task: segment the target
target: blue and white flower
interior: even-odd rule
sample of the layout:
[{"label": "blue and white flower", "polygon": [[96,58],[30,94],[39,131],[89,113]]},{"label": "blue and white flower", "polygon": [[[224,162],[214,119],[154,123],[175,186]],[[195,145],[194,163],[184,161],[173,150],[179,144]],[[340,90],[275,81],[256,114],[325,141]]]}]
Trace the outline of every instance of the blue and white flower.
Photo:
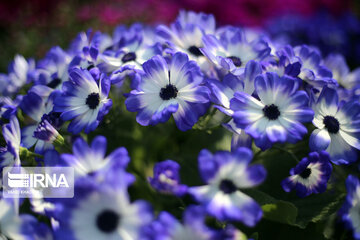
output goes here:
[{"label": "blue and white flower", "polygon": [[255,144],[263,150],[271,147],[273,143],[279,142],[282,143],[287,142],[294,143],[300,140],[307,132],[307,128],[301,124],[313,120],[313,112],[308,106],[308,95],[303,91],[298,91],[298,82],[285,76],[281,77],[274,73],[268,73],[258,76],[255,80],[255,90],[260,99],[258,99],[248,94],[241,92],[235,93],[235,97],[231,100],[230,107],[234,111],[233,118],[238,128],[243,128],[245,132],[254,138]]},{"label": "blue and white flower", "polygon": [[59,137],[61,137],[58,132],[56,128],[49,122],[51,120],[49,119],[48,119],[47,115],[43,115],[47,117],[45,118],[40,122],[38,126],[34,132],[34,137],[40,140],[44,140],[43,141],[52,143]]},{"label": "blue and white flower", "polygon": [[191,206],[193,205],[187,207],[184,213],[183,218],[183,223],[180,223],[175,217],[170,214],[166,212],[161,212],[159,215],[157,220],[144,230],[144,239],[147,240],[180,240],[184,239],[189,240],[205,240],[216,239],[216,232],[205,225],[206,212],[204,208],[197,206]]},{"label": "blue and white flower", "polygon": [[[10,98],[8,97],[1,97],[0,95],[0,118],[10,119],[11,117],[12,116],[16,114],[19,103],[21,102],[22,96],[18,96],[14,101]],[[0,120],[0,125],[2,122],[2,120]]]},{"label": "blue and white flower", "polygon": [[36,230],[37,220],[33,216],[26,214],[19,215],[13,203],[5,199],[0,199],[0,225],[1,227],[0,238],[3,239],[29,240],[34,239],[35,231]]},{"label": "blue and white flower", "polygon": [[162,162],[156,163],[154,167],[154,176],[149,179],[151,186],[158,191],[163,193],[170,194],[174,194],[178,196],[181,196],[185,194],[187,189],[187,186],[180,183],[180,173],[179,175],[180,165],[176,162],[171,160],[167,160]]},{"label": "blue and white flower", "polygon": [[99,54],[103,53],[107,48],[112,46],[113,43],[111,37],[98,31],[94,33],[89,29],[86,33],[84,32],[79,33],[77,37],[73,41],[68,52],[72,56],[74,56],[70,63],[68,68],[71,69],[77,67],[91,71],[98,72],[98,68],[95,68],[99,62]]},{"label": "blue and white flower", "polygon": [[344,221],[345,225],[347,228],[352,230],[354,239],[356,240],[360,240],[360,183],[359,179],[355,176],[351,175],[349,175],[346,180],[346,184],[347,194],[345,201],[341,209],[340,210],[339,214],[341,217],[342,221]]},{"label": "blue and white flower", "polygon": [[234,112],[230,107],[230,101],[234,96],[235,92],[244,92],[250,95],[252,95],[255,89],[254,81],[256,77],[262,73],[262,69],[261,64],[255,61],[251,60],[246,64],[245,68],[244,73],[239,76],[236,76],[232,74],[226,74],[222,81],[219,81],[215,79],[210,79],[206,81],[211,91],[211,101],[216,104],[215,107],[227,115],[231,116]]},{"label": "blue and white flower", "polygon": [[22,129],[22,142],[25,148],[30,148],[35,145],[35,152],[40,154],[47,150],[54,148],[52,142],[53,141],[45,141],[45,139],[42,139],[35,136],[35,133],[38,127],[44,124],[44,121],[48,121],[51,125],[52,123],[57,129],[63,123],[59,118],[59,114],[52,112],[54,105],[54,100],[60,95],[60,91],[54,91],[48,96],[48,91],[50,88],[43,86],[38,85],[33,87],[26,96],[24,96],[20,105],[21,109],[33,120],[33,123],[28,125]]},{"label": "blue and white flower", "polygon": [[99,55],[100,61],[98,66],[102,71],[107,73],[111,73],[110,79],[112,83],[118,83],[124,80],[124,77],[130,75],[143,72],[142,68],[142,64],[153,56],[162,54],[161,44],[157,43],[152,45],[148,45],[144,40],[145,35],[139,33],[129,40],[125,36],[119,40],[119,42],[114,45],[113,50],[106,50],[103,54]]},{"label": "blue and white flower", "polygon": [[118,148],[109,155],[105,156],[106,152],[107,142],[106,138],[102,136],[98,136],[93,139],[90,147],[81,137],[77,138],[73,144],[73,154],[62,154],[60,158],[63,164],[74,168],[76,176],[83,176],[90,175],[95,176],[97,175],[102,176],[104,172],[109,174],[110,169],[120,168],[125,169],[128,164],[130,160],[127,150],[123,147]]},{"label": "blue and white flower", "polygon": [[30,82],[29,74],[33,71],[35,67],[35,63],[32,59],[27,61],[24,57],[20,55],[16,55],[13,62],[10,64],[8,74],[5,79],[6,79],[6,83],[5,88],[3,91],[3,95],[8,96],[6,95],[11,95],[15,93],[22,87],[26,84]]},{"label": "blue and white flower", "polygon": [[210,65],[207,59],[200,50],[204,45],[202,39],[205,34],[215,34],[215,20],[213,15],[207,15],[209,14],[189,12],[182,11],[175,22],[171,24],[170,28],[164,25],[161,25],[156,28],[156,32],[160,38],[160,42],[168,45],[168,48],[164,50],[168,53],[173,54],[180,51],[188,54],[190,60],[195,60],[203,71],[209,71]]},{"label": "blue and white flower", "polygon": [[301,79],[310,85],[310,87],[314,87],[318,92],[322,87],[328,85],[337,86],[338,84],[334,78],[333,80],[332,72],[328,68],[321,64],[321,54],[317,50],[305,45],[301,45],[303,46],[298,46],[294,48],[295,59],[297,59],[301,64],[301,68],[299,76]]},{"label": "blue and white flower", "polygon": [[356,149],[360,149],[360,114],[360,105],[357,101],[339,102],[338,95],[335,89],[325,87],[316,101],[312,100],[312,109],[314,110],[315,114],[313,121],[314,126],[317,128],[312,132],[309,143],[311,150],[316,151],[325,150],[330,154],[332,162],[336,164],[348,164],[357,160],[357,153]]},{"label": "blue and white flower", "polygon": [[305,197],[311,194],[315,194],[324,192],[327,187],[327,183],[331,175],[332,167],[329,154],[324,151],[318,152],[320,153],[315,152],[309,153],[308,157],[303,158],[296,167],[290,170],[290,175],[292,175],[281,182],[284,191],[289,192],[294,189],[299,197]]},{"label": "blue and white flower", "polygon": [[197,121],[199,117],[205,113],[209,102],[208,95],[208,87],[202,86],[203,78],[199,68],[194,61],[189,61],[186,54],[179,52],[174,54],[169,65],[164,58],[158,55],[143,64],[145,73],[137,89],[132,91],[125,103],[128,110],[132,112],[138,112],[136,119],[138,123],[144,126],[166,122],[172,114],[179,129],[183,131],[190,129]]},{"label": "blue and white flower", "polygon": [[277,73],[281,77],[285,75],[289,77],[297,78],[299,75],[301,71],[301,61],[295,55],[294,51],[292,47],[288,45],[286,45],[275,52],[273,56],[271,55],[274,59],[270,59],[267,61],[263,61],[262,63],[265,68],[267,72],[273,72]]},{"label": "blue and white flower", "polygon": [[340,98],[343,99],[349,100],[354,94],[358,95],[357,90],[358,92],[360,80],[360,68],[357,68],[351,72],[343,56],[339,54],[330,54],[324,61],[324,65],[332,71],[333,77],[338,83],[340,87],[337,90]]},{"label": "blue and white flower", "polygon": [[[250,95],[252,95],[255,89],[254,84],[255,78],[262,73],[261,64],[255,61],[251,60],[246,64],[244,73],[239,76],[236,76],[230,73],[226,75],[223,79],[223,81],[219,81],[215,79],[211,79],[207,80],[207,83],[211,92],[210,98],[213,103],[215,103],[214,107],[218,109],[225,114],[232,117],[234,111],[230,107],[230,102],[234,95],[238,91],[247,93]],[[229,122],[222,124],[225,128],[233,133],[231,148],[235,149],[239,147],[251,147],[252,140],[250,136],[244,132],[241,128],[237,127],[232,118]]]},{"label": "blue and white flower", "polygon": [[207,150],[202,150],[199,155],[198,161],[200,174],[207,185],[194,187],[189,187],[189,193],[206,208],[208,213],[223,221],[224,220],[240,221],[249,226],[254,226],[262,218],[262,212],[261,208],[252,198],[241,192],[241,189],[245,189],[257,186],[264,181],[266,174],[265,169],[260,165],[249,165],[252,158],[252,151],[246,148],[239,148],[232,153],[219,151],[213,155]]},{"label": "blue and white flower", "polygon": [[[146,202],[139,200],[135,202],[131,203],[128,195],[125,189],[118,188],[105,184],[98,186],[95,184],[84,184],[79,181],[75,183],[75,197],[72,199],[63,199],[56,204],[56,208],[53,214],[55,219],[59,221],[59,227],[55,232],[56,239],[81,240],[89,239],[108,240],[122,239],[126,240],[141,239],[140,233],[142,228],[152,220],[152,214],[150,206]],[[120,178],[118,181],[122,181]]]},{"label": "blue and white flower", "polygon": [[222,69],[235,75],[239,75],[243,73],[245,69],[247,62],[251,60],[255,60],[260,61],[269,56],[271,50],[266,42],[261,38],[248,42],[245,36],[244,31],[238,28],[233,27],[229,27],[221,33],[219,38],[214,35],[207,35],[203,37],[204,47],[200,49],[202,53],[220,69]]},{"label": "blue and white flower", "polygon": [[10,155],[3,152],[1,157],[3,161],[1,165],[3,166],[3,164],[7,163],[7,165],[13,165],[20,166],[20,158],[19,153],[20,155],[21,134],[20,127],[18,119],[14,116],[12,116],[9,123],[4,126],[3,125],[2,132],[3,136],[7,144],[7,151],[12,154],[13,158],[12,160]]},{"label": "blue and white flower", "polygon": [[68,127],[68,131],[75,134],[79,133],[84,129],[85,133],[88,133],[96,129],[100,122],[107,113],[112,105],[112,100],[107,98],[110,90],[110,80],[103,74],[97,82],[89,72],[89,71],[76,68],[70,72],[70,81],[63,83],[63,92],[61,96],[56,98],[54,104],[54,112],[61,112],[61,118],[65,121],[73,119],[72,120]]},{"label": "blue and white flower", "polygon": [[68,67],[71,60],[70,55],[63,50],[59,46],[51,48],[47,54],[45,58],[38,62],[36,68],[37,79],[35,80],[35,84],[45,85],[51,88],[56,89],[61,89],[63,82],[67,81],[69,77],[68,74]]}]

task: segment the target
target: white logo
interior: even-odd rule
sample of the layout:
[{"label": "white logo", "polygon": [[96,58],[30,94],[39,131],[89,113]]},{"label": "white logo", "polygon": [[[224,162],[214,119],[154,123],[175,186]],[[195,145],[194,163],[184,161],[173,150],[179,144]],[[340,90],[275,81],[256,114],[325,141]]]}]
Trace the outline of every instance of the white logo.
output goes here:
[{"label": "white logo", "polygon": [[69,187],[69,185],[64,174],[60,174],[60,176],[54,173],[52,176],[49,174],[21,174],[13,173],[13,174],[9,172],[8,175],[8,185],[13,188],[25,188],[29,187],[33,188],[44,187],[42,188],[49,187],[49,186],[58,188],[59,187]]},{"label": "white logo", "polygon": [[34,197],[32,189],[37,191],[41,191],[43,197],[52,198],[66,198],[73,197],[74,191],[74,169],[70,167],[8,167],[3,169],[3,189],[4,187],[3,196],[6,197]]}]

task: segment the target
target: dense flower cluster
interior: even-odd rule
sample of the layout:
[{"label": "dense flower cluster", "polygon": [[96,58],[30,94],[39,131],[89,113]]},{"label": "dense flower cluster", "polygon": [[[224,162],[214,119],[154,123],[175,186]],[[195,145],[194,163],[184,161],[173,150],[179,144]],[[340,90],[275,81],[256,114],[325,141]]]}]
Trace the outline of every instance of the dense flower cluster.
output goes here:
[{"label": "dense flower cluster", "polygon": [[[45,216],[50,225],[38,222],[30,215],[19,213],[19,207],[24,201],[1,198],[0,223],[1,237],[16,239],[156,239],[241,239],[245,237],[238,228],[240,223],[252,228],[264,217],[273,220],[275,214],[268,216],[267,212],[285,201],[259,195],[261,187],[272,173],[266,168],[272,160],[267,153],[275,148],[289,153],[296,161],[298,156],[289,148],[299,148],[307,156],[287,169],[282,182],[277,182],[277,188],[283,188],[282,194],[291,199],[287,193],[295,189],[300,199],[333,190],[331,186],[344,176],[343,167],[356,163],[360,146],[360,107],[358,91],[360,84],[360,69],[350,71],[342,55],[330,55],[324,59],[317,48],[305,45],[294,46],[284,45],[260,31],[232,26],[217,27],[213,15],[183,11],[171,26],[159,25],[154,28],[138,24],[117,27],[112,35],[91,31],[80,33],[67,51],[55,46],[39,62],[17,55],[7,74],[0,74],[0,113],[3,137],[6,144],[0,151],[0,167],[45,166],[73,167],[75,171],[75,198],[54,199],[40,198],[35,194],[30,199],[32,213]],[[155,163],[153,178],[135,171],[126,148],[117,146],[111,153],[107,152],[109,142],[117,143],[117,139],[102,137],[102,126],[109,124],[112,113],[125,109],[133,113],[133,120],[143,126],[172,124],[172,117],[179,133],[196,129],[204,132],[217,126],[225,133],[233,136],[226,152],[219,148],[213,153],[206,149],[201,150],[198,157],[198,168],[202,181],[192,185],[181,183],[180,170],[193,168],[171,160]],[[360,239],[360,193],[359,178],[350,175],[346,181],[348,195],[340,212],[340,218],[344,220],[356,239]],[[175,196],[182,204],[182,214],[150,208],[151,204],[132,192],[140,178],[160,194]],[[332,179],[332,170],[339,169],[341,173]],[[213,225],[206,223],[209,218],[215,220]],[[181,199],[192,198],[192,203],[185,202]]]}]

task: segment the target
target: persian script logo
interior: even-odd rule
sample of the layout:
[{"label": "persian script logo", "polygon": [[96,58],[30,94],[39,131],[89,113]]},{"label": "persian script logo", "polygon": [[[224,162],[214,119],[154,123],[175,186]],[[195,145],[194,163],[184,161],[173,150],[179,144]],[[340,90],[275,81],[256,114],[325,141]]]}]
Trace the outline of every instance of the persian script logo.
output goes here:
[{"label": "persian script logo", "polygon": [[70,198],[74,196],[74,169],[70,167],[8,167],[3,169],[3,196],[8,198],[19,197],[33,197],[40,196],[50,198]]}]

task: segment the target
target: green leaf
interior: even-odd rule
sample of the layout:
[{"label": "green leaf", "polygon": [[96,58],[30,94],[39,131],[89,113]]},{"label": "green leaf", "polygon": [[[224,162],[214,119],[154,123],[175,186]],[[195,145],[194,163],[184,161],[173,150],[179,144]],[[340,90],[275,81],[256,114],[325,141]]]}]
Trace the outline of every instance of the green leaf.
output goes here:
[{"label": "green leaf", "polygon": [[262,205],[262,207],[264,214],[264,218],[274,221],[278,222],[292,225],[295,224],[296,218],[297,218],[298,210],[294,205],[290,203],[285,201],[280,200],[275,203]]},{"label": "green leaf", "polygon": [[261,206],[263,211],[264,217],[266,219],[277,222],[282,223],[293,225],[296,223],[297,213],[298,215],[298,210],[294,204],[282,200],[278,200],[265,193],[258,190],[248,190],[245,192],[255,199]]},{"label": "green leaf", "polygon": [[310,221],[315,223],[327,219],[332,214],[338,210],[342,203],[346,195],[345,193],[340,194],[336,194],[328,190],[327,192],[321,194],[313,195],[305,198],[292,201],[297,208],[300,210],[295,224],[301,228],[305,228]]}]

